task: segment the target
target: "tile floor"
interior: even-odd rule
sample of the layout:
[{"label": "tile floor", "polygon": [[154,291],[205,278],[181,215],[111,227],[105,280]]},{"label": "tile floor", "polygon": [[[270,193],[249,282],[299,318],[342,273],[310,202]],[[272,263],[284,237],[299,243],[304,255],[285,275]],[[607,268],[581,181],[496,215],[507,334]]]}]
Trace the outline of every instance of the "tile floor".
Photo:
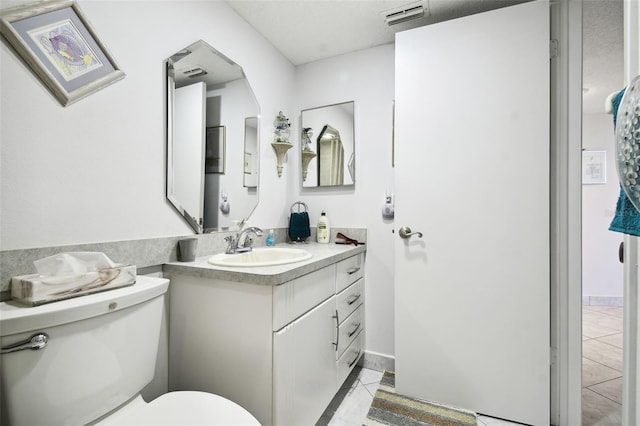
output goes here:
[{"label": "tile floor", "polygon": [[[342,388],[331,402],[329,406],[315,426],[361,426],[367,415],[370,406],[382,376],[382,372],[375,371],[370,369],[356,367],[344,383]],[[506,421],[485,416],[478,416],[478,426],[498,426],[517,425]]]},{"label": "tile floor", "polygon": [[[583,388],[582,393],[583,415],[583,426],[619,426],[621,422],[622,362],[622,331],[623,308],[607,306],[583,306],[583,361],[582,372]],[[348,378],[319,421],[316,426],[361,426],[366,416],[382,376],[382,372],[356,367]],[[506,421],[485,416],[478,416],[478,426],[504,426],[515,424]]]},{"label": "tile floor", "polygon": [[583,358],[582,375],[583,387],[582,391],[583,419],[583,426],[621,426],[622,381],[623,357],[622,353],[623,341],[623,308],[610,306],[583,306]]}]

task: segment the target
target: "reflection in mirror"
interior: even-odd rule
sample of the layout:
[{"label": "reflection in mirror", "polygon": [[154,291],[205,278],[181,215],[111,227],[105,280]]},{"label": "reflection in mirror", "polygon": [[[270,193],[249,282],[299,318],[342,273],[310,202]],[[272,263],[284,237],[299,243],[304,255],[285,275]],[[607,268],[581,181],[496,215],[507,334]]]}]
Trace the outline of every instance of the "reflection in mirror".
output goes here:
[{"label": "reflection in mirror", "polygon": [[318,177],[320,186],[344,185],[344,149],[340,134],[337,130],[329,125],[325,125],[320,133],[317,140],[318,154]]},{"label": "reflection in mirror", "polygon": [[[302,159],[303,187],[334,186],[351,185],[355,184],[355,147],[354,124],[354,102],[347,102],[302,111],[301,116],[302,138],[303,142],[302,153]],[[318,134],[318,138],[313,138],[312,134]]]},{"label": "reflection in mirror", "polygon": [[221,230],[237,230],[239,225],[248,219],[258,203],[259,142],[258,133],[259,106],[242,68],[203,41],[197,41],[166,60],[167,88],[167,198],[197,233]]},{"label": "reflection in mirror", "polygon": [[258,128],[258,117],[246,117],[245,122],[244,157],[244,186],[248,188],[257,188],[258,184]]},{"label": "reflection in mirror", "polygon": [[205,168],[205,173],[210,173],[225,174],[225,150],[226,146],[225,135],[225,126],[214,126],[206,128]]}]

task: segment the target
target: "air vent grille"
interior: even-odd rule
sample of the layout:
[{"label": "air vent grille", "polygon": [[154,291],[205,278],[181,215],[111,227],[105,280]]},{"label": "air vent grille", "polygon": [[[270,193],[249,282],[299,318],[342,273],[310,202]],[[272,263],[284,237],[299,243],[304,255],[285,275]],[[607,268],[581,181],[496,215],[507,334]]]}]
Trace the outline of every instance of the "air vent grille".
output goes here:
[{"label": "air vent grille", "polygon": [[425,10],[423,4],[414,4],[407,5],[401,8],[385,12],[384,14],[385,18],[385,22],[390,26],[411,20],[423,17],[425,14]]}]

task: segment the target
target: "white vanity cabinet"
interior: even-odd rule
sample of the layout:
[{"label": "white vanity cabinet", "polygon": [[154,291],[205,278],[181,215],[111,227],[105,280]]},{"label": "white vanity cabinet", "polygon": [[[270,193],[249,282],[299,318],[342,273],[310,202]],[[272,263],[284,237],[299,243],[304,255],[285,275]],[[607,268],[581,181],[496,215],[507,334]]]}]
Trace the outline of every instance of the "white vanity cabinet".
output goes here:
[{"label": "white vanity cabinet", "polygon": [[364,351],[364,251],[275,285],[214,279],[200,273],[180,273],[184,268],[169,269],[170,287],[169,337],[169,390],[200,390],[216,393],[240,404],[249,411],[265,426],[313,425],[320,417]]},{"label": "white vanity cabinet", "polygon": [[314,424],[336,393],[337,375],[335,352],[336,327],[330,321],[335,312],[335,298],[331,297],[304,315],[273,334],[274,363],[274,425],[297,425]]}]

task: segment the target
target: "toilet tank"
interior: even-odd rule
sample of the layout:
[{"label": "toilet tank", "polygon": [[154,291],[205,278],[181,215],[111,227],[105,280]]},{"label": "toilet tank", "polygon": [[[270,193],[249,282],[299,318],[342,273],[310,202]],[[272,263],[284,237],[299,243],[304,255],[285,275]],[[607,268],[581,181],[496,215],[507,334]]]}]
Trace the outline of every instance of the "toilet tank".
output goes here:
[{"label": "toilet tank", "polygon": [[47,346],[39,350],[24,350],[0,355],[0,409],[2,425],[71,425],[86,424],[107,413],[133,397],[153,378],[159,340],[165,293],[170,282],[165,279],[139,276],[135,285],[34,307],[25,307],[7,302],[0,303],[0,344],[2,348],[28,339],[36,333],[45,333],[49,336]]}]

